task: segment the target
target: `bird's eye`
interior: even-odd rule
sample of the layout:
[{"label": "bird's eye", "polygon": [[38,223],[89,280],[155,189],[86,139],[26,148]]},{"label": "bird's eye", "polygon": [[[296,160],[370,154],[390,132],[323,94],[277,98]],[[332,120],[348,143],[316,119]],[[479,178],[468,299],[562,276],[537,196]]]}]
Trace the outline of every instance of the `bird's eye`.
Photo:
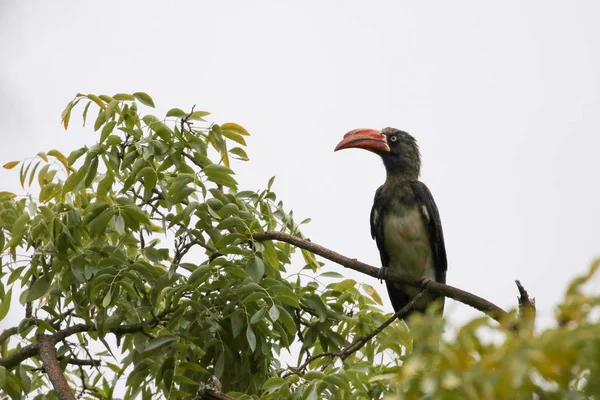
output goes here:
[{"label": "bird's eye", "polygon": [[391,142],[396,142],[398,139],[398,137],[396,136],[391,136],[390,139]]}]

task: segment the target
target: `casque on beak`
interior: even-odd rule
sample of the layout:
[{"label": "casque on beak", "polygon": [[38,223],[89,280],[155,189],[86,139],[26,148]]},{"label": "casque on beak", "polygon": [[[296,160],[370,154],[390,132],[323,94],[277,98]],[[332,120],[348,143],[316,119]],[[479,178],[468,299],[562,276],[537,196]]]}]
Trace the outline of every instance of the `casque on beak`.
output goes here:
[{"label": "casque on beak", "polygon": [[339,142],[334,151],[351,148],[359,148],[378,153],[385,152],[389,152],[390,150],[386,140],[386,136],[382,134],[379,130],[362,128],[353,130],[345,134],[343,139]]}]

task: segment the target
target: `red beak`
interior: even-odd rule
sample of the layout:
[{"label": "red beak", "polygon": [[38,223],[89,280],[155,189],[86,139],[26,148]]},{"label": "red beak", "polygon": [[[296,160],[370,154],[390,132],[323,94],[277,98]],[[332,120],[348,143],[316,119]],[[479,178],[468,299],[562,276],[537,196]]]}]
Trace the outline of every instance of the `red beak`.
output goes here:
[{"label": "red beak", "polygon": [[386,140],[386,136],[379,131],[374,129],[366,129],[356,129],[345,134],[343,139],[339,142],[334,151],[350,148],[359,148],[378,153],[385,152],[389,152],[390,150]]}]

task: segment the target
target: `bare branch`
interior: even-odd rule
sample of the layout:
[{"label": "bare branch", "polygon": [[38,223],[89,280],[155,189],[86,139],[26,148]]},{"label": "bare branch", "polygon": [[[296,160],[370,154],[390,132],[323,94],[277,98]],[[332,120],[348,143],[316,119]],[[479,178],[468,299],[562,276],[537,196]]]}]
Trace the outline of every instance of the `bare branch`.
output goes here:
[{"label": "bare branch", "polygon": [[56,355],[55,343],[53,336],[55,335],[42,335],[37,336],[37,347],[39,350],[39,354],[42,361],[43,367],[60,400],[75,400],[75,396],[71,390],[61,368]]},{"label": "bare branch", "polygon": [[[470,306],[488,315],[492,318],[500,322],[507,314],[504,310],[492,303],[478,296],[455,287],[437,282],[427,278],[418,277],[402,273],[388,269],[384,269],[383,278],[387,281],[397,282],[409,286],[419,288],[423,290],[427,289],[433,293],[451,298],[462,303]],[[274,240],[282,241],[312,252],[345,267],[376,278],[380,278],[380,269],[342,255],[324,247],[314,243],[309,240],[300,238],[286,233],[273,231],[266,231],[252,234],[253,239],[257,241]]]}]

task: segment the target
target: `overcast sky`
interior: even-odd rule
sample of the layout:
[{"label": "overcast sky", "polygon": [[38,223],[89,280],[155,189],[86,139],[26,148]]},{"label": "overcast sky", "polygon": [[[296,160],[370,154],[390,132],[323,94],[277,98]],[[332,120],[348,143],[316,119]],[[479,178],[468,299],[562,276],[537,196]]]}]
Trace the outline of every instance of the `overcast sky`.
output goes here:
[{"label": "overcast sky", "polygon": [[[598,160],[600,148],[600,3],[596,1],[430,1],[353,1],[255,2],[145,1],[0,1],[0,164],[56,148],[66,154],[84,144],[93,145],[98,135],[80,125],[81,108],[72,119],[73,130],[63,131],[59,114],[77,92],[104,94],[144,91],[153,96],[160,114],[173,107],[211,111],[214,122],[235,121],[250,130],[249,149],[250,163],[234,165],[241,188],[263,188],[270,176],[277,175],[274,189],[299,219],[313,218],[303,230],[313,241],[377,266],[380,258],[369,231],[369,213],[375,190],[384,181],[384,169],[377,156],[359,149],[332,153],[342,135],[353,128],[394,126],[412,133],[420,143],[423,160],[422,180],[429,186],[441,212],[449,261],[448,283],[478,294],[507,309],[516,305],[515,279],[520,279],[537,303],[542,322],[550,319],[569,279],[587,269],[591,260],[600,254]],[[454,302],[447,307],[449,321],[454,325],[477,313]],[[1,190],[19,191],[17,172],[0,171]],[[328,268],[376,285],[391,310],[383,284],[328,264]],[[1,321],[2,326],[14,325],[14,321]]]}]

